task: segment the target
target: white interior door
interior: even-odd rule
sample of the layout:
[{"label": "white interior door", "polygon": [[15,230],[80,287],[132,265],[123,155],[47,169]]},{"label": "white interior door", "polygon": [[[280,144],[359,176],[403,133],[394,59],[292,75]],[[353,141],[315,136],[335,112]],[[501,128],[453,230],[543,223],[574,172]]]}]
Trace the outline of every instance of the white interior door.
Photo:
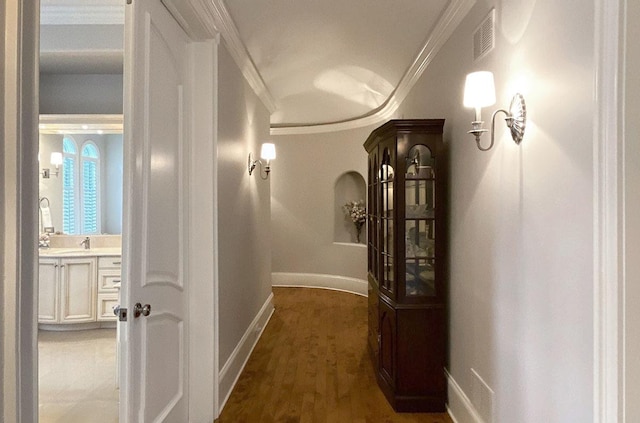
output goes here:
[{"label": "white interior door", "polygon": [[[188,98],[189,38],[159,0],[134,0],[126,7],[125,44],[125,188],[122,305],[128,309],[127,323],[121,323],[122,363],[121,372],[121,419],[122,423],[145,422],[188,422],[188,348],[186,251],[187,215],[184,209],[188,202],[184,164],[188,154],[189,142],[188,125],[184,123],[189,121]],[[142,314],[136,317],[136,302],[143,306]],[[150,305],[150,314],[146,315],[145,305]]]}]

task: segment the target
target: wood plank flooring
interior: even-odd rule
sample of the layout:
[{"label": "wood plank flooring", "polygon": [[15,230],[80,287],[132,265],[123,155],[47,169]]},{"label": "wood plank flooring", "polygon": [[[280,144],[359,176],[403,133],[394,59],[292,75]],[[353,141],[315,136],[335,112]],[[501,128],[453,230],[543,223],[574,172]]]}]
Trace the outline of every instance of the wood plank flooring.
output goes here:
[{"label": "wood plank flooring", "polygon": [[303,423],[380,423],[404,422],[453,423],[448,414],[394,413],[376,383],[373,367],[366,346],[367,322],[367,298],[347,293],[319,289],[297,288],[274,288],[275,311],[216,423],[260,423],[264,422]]}]

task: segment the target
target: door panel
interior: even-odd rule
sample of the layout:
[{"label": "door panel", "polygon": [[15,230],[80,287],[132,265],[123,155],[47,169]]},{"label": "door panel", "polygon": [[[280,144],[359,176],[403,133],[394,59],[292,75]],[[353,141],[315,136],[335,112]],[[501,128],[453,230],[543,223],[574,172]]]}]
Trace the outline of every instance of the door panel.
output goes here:
[{"label": "door panel", "polygon": [[38,315],[38,321],[42,323],[53,323],[57,322],[58,313],[59,295],[58,259],[40,259],[39,262]]},{"label": "door panel", "polygon": [[[187,345],[185,261],[187,223],[183,207],[187,202],[183,161],[188,155],[189,134],[183,122],[189,122],[187,99],[188,68],[190,57],[187,36],[159,0],[134,1],[127,7],[126,18],[125,101],[126,177],[131,179],[124,184],[130,189],[125,206],[126,211],[123,274],[123,301],[128,307],[128,322],[123,326],[127,371],[124,386],[128,398],[121,412],[121,420],[132,422],[188,422],[187,379]],[[135,318],[135,303],[151,305],[151,314]]]},{"label": "door panel", "polygon": [[395,380],[396,328],[396,319],[395,310],[388,305],[383,301],[379,301],[380,323],[380,348],[379,353],[380,373],[387,381],[389,385],[395,388]]},{"label": "door panel", "polygon": [[96,263],[95,259],[67,259],[61,260],[61,277],[60,281],[61,285],[61,296],[60,300],[61,306],[61,314],[60,319],[62,323],[87,322],[94,321],[96,316]]}]

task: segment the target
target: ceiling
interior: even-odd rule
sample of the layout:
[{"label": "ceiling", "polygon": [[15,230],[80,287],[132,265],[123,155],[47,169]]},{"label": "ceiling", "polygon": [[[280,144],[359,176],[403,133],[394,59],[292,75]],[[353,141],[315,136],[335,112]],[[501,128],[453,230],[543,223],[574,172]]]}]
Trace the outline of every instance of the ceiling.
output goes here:
[{"label": "ceiling", "polygon": [[[274,127],[295,127],[351,121],[374,114],[386,105],[406,81],[439,25],[455,0],[239,0],[213,0],[227,9],[231,24],[237,31],[240,45],[248,55],[273,102],[271,121]],[[122,73],[122,60],[124,0],[41,0],[42,7],[41,52],[41,71],[47,73]]]}]

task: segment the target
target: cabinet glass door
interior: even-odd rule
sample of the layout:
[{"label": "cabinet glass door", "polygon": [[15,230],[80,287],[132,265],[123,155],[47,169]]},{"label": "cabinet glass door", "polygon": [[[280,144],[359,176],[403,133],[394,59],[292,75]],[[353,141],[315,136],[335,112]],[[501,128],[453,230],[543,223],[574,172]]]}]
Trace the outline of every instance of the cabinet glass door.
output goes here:
[{"label": "cabinet glass door", "polygon": [[394,171],[393,167],[394,159],[390,150],[385,148],[382,156],[380,168],[381,202],[381,228],[382,234],[381,253],[382,263],[381,287],[391,293],[394,293],[394,236],[394,220],[393,216],[394,208]]},{"label": "cabinet glass door", "polygon": [[378,268],[378,259],[379,255],[378,246],[379,243],[378,238],[379,195],[378,160],[377,154],[373,154],[369,157],[368,186],[367,227],[368,235],[367,239],[368,247],[368,269],[370,274],[376,279],[376,284],[379,279]]},{"label": "cabinet glass door", "polygon": [[435,160],[428,147],[421,145],[416,145],[411,148],[407,157],[407,170],[405,176],[405,262],[405,296],[409,297],[422,296],[436,296],[435,271],[436,258],[435,251],[435,209],[436,205],[435,188],[436,177],[435,172]]}]

